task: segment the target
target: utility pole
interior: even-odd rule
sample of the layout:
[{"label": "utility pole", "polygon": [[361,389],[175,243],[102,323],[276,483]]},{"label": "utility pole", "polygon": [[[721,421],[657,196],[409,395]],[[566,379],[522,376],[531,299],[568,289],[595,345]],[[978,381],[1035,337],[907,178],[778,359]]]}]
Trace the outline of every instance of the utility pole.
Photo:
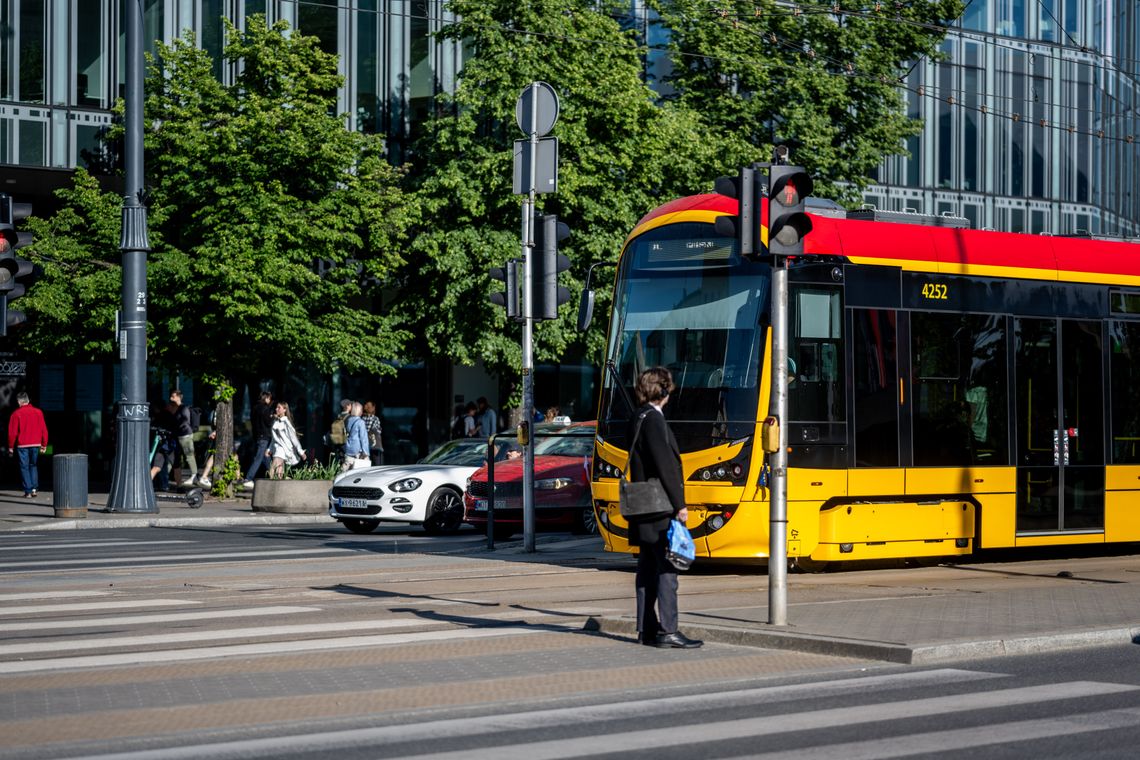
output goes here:
[{"label": "utility pole", "polygon": [[146,208],[143,204],[143,86],[144,70],[142,34],[143,22],[142,0],[126,0],[126,30],[125,167],[126,171],[120,244],[122,255],[121,308],[117,327],[122,383],[116,420],[116,457],[107,507],[110,512],[158,513],[158,509],[149,472],[150,431],[149,408],[146,396],[147,255],[149,249]]},{"label": "utility pole", "polygon": [[521,302],[522,334],[522,402],[524,419],[519,428],[520,441],[525,435],[523,477],[523,523],[524,551],[535,552],[534,477],[534,411],[533,320],[544,318],[535,312],[536,262],[540,254],[535,247],[535,201],[538,193],[557,191],[557,138],[545,138],[557,120],[559,108],[557,95],[550,85],[536,80],[523,90],[516,103],[516,122],[526,138],[515,142],[514,192],[525,196],[522,203],[521,252],[523,272]]}]

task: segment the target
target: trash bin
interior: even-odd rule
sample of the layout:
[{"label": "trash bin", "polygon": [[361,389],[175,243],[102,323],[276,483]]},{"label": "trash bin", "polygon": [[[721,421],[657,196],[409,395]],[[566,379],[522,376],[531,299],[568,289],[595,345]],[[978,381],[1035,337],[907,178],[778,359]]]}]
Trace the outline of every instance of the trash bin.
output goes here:
[{"label": "trash bin", "polygon": [[53,505],[56,518],[86,518],[88,505],[88,458],[86,454],[56,454],[53,458]]}]

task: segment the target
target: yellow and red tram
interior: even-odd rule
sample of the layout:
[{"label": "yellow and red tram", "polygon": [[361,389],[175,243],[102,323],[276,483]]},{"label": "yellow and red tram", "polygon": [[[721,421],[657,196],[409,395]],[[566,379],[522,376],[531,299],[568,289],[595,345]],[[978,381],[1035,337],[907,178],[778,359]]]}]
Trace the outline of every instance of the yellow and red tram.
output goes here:
[{"label": "yellow and red tram", "polygon": [[[978,548],[1140,541],[1140,244],[1118,241],[979,231],[946,225],[946,219],[896,214],[896,222],[816,208],[804,255],[789,262],[788,555],[806,561],[860,560],[968,554]],[[671,201],[642,218],[627,240],[618,262],[592,474],[593,496],[606,549],[628,552],[627,525],[618,512],[618,474],[625,463],[633,381],[646,366],[667,365],[677,385],[665,413],[681,447],[691,530],[701,557],[765,560],[769,544],[767,460],[757,441],[770,404],[770,265],[738,254],[734,239],[716,235],[715,218],[736,212],[735,201],[720,195],[702,195]]]}]

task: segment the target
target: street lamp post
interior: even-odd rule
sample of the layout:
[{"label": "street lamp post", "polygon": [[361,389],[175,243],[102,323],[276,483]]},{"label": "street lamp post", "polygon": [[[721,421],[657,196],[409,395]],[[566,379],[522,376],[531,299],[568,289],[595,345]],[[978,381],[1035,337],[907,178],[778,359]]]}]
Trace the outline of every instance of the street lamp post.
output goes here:
[{"label": "street lamp post", "polygon": [[122,364],[122,380],[116,424],[116,456],[107,508],[111,512],[157,513],[158,509],[149,473],[150,425],[146,385],[147,254],[149,250],[146,207],[142,204],[143,180],[143,87],[142,0],[127,0],[125,127],[125,182],[120,245],[122,256],[121,309],[117,336]]}]

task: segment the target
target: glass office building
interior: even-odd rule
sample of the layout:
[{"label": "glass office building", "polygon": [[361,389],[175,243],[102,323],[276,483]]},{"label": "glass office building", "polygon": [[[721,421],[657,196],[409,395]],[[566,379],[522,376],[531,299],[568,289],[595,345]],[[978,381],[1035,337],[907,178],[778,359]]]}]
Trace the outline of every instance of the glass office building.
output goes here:
[{"label": "glass office building", "polygon": [[1140,17],[1140,5],[1133,0],[972,0],[944,41],[945,62],[920,61],[908,75],[904,89],[910,115],[924,120],[924,132],[908,141],[909,156],[887,159],[865,199],[879,208],[937,214],[950,213],[968,218],[974,227],[1020,232],[1058,234],[1088,233],[1128,237],[1140,235]]},{"label": "glass office building", "polygon": [[[189,28],[205,50],[220,54],[223,42],[223,16],[242,29],[247,15],[265,14],[269,23],[284,19],[292,27],[321,38],[323,50],[339,54],[345,83],[338,94],[338,110],[348,115],[350,128],[387,134],[394,157],[399,157],[436,94],[452,87],[462,56],[461,46],[431,38],[450,18],[440,0],[143,0],[145,49],[153,54],[156,40],[172,41]],[[102,149],[98,136],[111,119],[110,108],[124,90],[125,9],[123,0],[0,0],[0,165],[27,170],[67,169],[95,164]],[[12,191],[37,197],[52,186],[51,177],[21,170],[20,177],[28,185]],[[224,82],[234,75],[217,55],[216,73]]]}]

